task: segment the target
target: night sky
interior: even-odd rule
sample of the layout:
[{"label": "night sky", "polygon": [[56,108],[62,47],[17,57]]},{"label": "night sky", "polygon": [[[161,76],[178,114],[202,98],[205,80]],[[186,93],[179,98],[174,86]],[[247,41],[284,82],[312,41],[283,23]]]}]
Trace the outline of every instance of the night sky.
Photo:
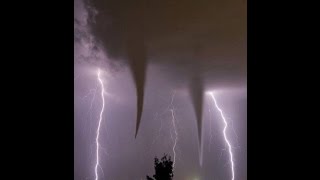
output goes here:
[{"label": "night sky", "polygon": [[95,152],[96,131],[102,102],[100,94],[101,90],[97,77],[98,68],[103,71],[102,76],[106,90],[105,97],[105,109],[100,131],[100,140],[101,146],[99,180],[141,180],[154,173],[153,163],[155,155],[159,157],[165,153],[173,156],[173,130],[171,113],[168,108],[174,95],[173,104],[178,137],[176,151],[176,162],[174,170],[174,180],[231,180],[229,156],[222,132],[224,125],[219,114],[207,92],[214,91],[218,104],[224,112],[228,124],[227,135],[233,147],[235,167],[235,180],[247,180],[247,104],[246,71],[247,63],[246,0],[201,0],[197,1],[185,0],[135,0],[75,0],[74,7],[74,130],[74,172],[75,180],[94,180]]}]

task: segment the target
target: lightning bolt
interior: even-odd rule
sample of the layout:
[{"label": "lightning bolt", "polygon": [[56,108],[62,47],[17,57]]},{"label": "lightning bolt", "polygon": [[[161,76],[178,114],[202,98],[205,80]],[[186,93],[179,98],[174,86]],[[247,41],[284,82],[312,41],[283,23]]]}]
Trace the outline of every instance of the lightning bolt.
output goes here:
[{"label": "lightning bolt", "polygon": [[176,126],[175,118],[174,107],[173,102],[175,94],[175,92],[173,92],[170,105],[169,107],[172,107],[170,108],[172,119],[171,117],[173,130],[175,134],[175,138],[174,139],[171,133],[170,134],[174,144],[173,145],[172,149],[173,153],[173,169],[175,165],[176,153],[176,147],[178,139],[178,134]]},{"label": "lightning bolt", "polygon": [[233,158],[232,147],[227,137],[226,133],[227,127],[228,129],[228,124],[224,116],[223,112],[218,105],[215,97],[213,93],[213,92],[208,93],[210,94],[213,100],[214,104],[216,108],[220,113],[220,114],[225,126],[224,127],[223,131],[224,139],[226,143],[228,146],[228,150],[230,159],[231,167],[232,176],[232,180],[234,180],[234,165]]},{"label": "lightning bolt", "polygon": [[[173,167],[174,169],[175,161],[176,153],[175,149],[177,144],[178,136],[178,135],[175,123],[174,109],[169,110],[171,111],[172,119],[173,128],[175,133],[175,137],[173,141],[174,141],[173,150]],[[173,139],[173,138],[171,135],[172,139]]]},{"label": "lightning bolt", "polygon": [[[173,142],[173,148],[172,146],[173,156],[173,168],[174,168],[176,160],[176,148],[178,140],[178,132],[176,127],[176,123],[175,112],[173,103],[175,94],[175,90],[172,94],[170,103],[164,111],[159,116],[158,112],[155,116],[155,119],[159,118],[158,117],[163,115],[169,111],[170,111],[171,116],[171,120],[172,126],[173,127],[170,131],[170,135]],[[163,119],[162,117],[160,123],[161,121],[160,127],[158,131],[157,135],[153,142],[153,145],[155,142],[159,137],[163,127]],[[174,132],[174,136],[172,132],[172,130]]]},{"label": "lightning bolt", "polygon": [[97,77],[101,86],[101,91],[102,105],[99,118],[99,121],[96,133],[96,157],[95,174],[95,180],[98,180],[98,167],[100,167],[99,160],[99,147],[100,149],[99,139],[101,123],[103,118],[104,107],[105,105],[104,97],[105,89],[104,91],[104,86],[103,82],[101,78],[101,72],[98,68]]}]

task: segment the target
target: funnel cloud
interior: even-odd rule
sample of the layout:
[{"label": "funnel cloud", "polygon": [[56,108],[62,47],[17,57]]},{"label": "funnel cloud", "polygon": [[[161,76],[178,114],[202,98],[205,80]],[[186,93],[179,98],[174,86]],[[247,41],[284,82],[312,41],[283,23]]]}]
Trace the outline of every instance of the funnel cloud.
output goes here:
[{"label": "funnel cloud", "polygon": [[201,141],[203,102],[204,94],[208,87],[224,88],[233,87],[246,87],[246,1],[240,0],[201,0],[197,1],[185,0],[164,0],[160,1],[140,0],[86,0],[87,7],[95,7],[94,20],[88,22],[94,38],[99,42],[111,61],[118,62],[124,64],[130,69],[135,86],[137,99],[136,108],[136,122],[135,137],[137,137],[143,117],[144,102],[146,85],[147,67],[153,65],[163,68],[163,74],[170,74],[173,89],[179,86],[188,89],[196,118],[198,129],[199,145]]}]

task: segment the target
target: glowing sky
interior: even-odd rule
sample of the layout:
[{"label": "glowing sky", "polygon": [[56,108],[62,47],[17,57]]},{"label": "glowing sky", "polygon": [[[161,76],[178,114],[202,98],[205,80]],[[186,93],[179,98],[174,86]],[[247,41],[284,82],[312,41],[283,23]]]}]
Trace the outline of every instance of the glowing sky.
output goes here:
[{"label": "glowing sky", "polygon": [[[75,180],[94,179],[94,171],[96,152],[95,139],[102,102],[100,85],[97,79],[97,68],[103,70],[102,77],[105,87],[105,108],[100,134],[101,149],[100,154],[103,173],[99,174],[101,180],[135,180],[145,179],[146,174],[153,174],[153,158],[167,153],[173,157],[172,124],[172,113],[168,107],[171,102],[172,93],[176,92],[173,103],[176,129],[180,138],[175,147],[176,153],[175,173],[174,180],[195,179],[213,179],[226,180],[231,179],[228,150],[222,132],[224,126],[218,111],[214,109],[211,97],[203,93],[203,102],[201,92],[216,90],[216,98],[231,127],[226,133],[234,147],[235,180],[247,180],[246,150],[247,146],[246,122],[247,117],[246,108],[246,21],[245,2],[236,0],[207,2],[202,0],[192,6],[191,1],[185,1],[185,6],[179,6],[180,1],[172,4],[167,1],[146,3],[151,1],[139,1],[132,3],[125,1],[103,1],[95,0],[84,3],[80,0],[75,0],[75,26],[74,53],[75,57],[74,102],[75,125],[74,132]],[[139,128],[137,132],[137,98],[140,85],[143,90],[143,105]],[[201,123],[196,114],[199,103],[202,104]],[[202,135],[202,167],[200,163],[199,139]],[[199,137],[199,121],[202,131]],[[134,13],[144,9],[142,14]],[[136,15],[129,17],[131,13]]]}]

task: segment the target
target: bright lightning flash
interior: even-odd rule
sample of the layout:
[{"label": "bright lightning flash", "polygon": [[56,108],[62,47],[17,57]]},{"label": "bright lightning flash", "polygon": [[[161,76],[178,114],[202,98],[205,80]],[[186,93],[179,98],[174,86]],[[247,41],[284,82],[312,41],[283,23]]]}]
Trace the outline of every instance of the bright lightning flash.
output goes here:
[{"label": "bright lightning flash", "polygon": [[[155,119],[158,119],[159,116],[161,117],[169,111],[170,111],[171,115],[171,119],[172,127],[173,127],[170,131],[170,135],[173,142],[173,148],[172,146],[173,156],[173,168],[174,168],[176,160],[176,148],[178,140],[178,132],[176,126],[175,112],[173,103],[175,94],[175,90],[172,94],[170,103],[164,111],[159,115],[158,113],[155,115]],[[157,135],[152,144],[154,144],[159,137],[163,127],[163,119],[165,118],[161,118],[161,122],[160,127],[158,131]],[[174,132],[174,136],[172,132],[172,130]]]},{"label": "bright lightning flash", "polygon": [[105,91],[103,82],[101,78],[101,72],[98,68],[97,77],[101,86],[101,91],[102,105],[99,118],[99,121],[96,134],[96,157],[95,174],[95,180],[98,180],[98,167],[100,167],[99,160],[99,150],[100,146],[99,142],[100,128],[103,117],[104,108],[105,104],[104,97]]},{"label": "bright lightning flash", "polygon": [[232,180],[234,180],[234,165],[233,158],[232,147],[227,137],[226,132],[228,125],[228,124],[224,116],[223,112],[219,107],[216,100],[214,95],[213,92],[208,93],[210,94],[213,100],[215,106],[220,113],[220,114],[225,126],[224,125],[223,133],[226,144],[227,142],[229,154],[231,166],[232,176]]},{"label": "bright lightning flash", "polygon": [[173,169],[175,165],[176,153],[176,147],[178,139],[178,131],[177,133],[175,118],[174,107],[173,102],[175,93],[175,91],[172,95],[170,106],[171,107],[170,109],[172,118],[172,122],[173,128],[175,134],[175,138],[174,139],[171,133],[171,138],[172,138],[174,143],[173,146],[172,151],[173,149]]},{"label": "bright lightning flash", "polygon": [[174,154],[173,159],[173,168],[175,164],[176,151],[175,150],[178,138],[178,135],[175,123],[174,109],[169,110],[171,111],[172,119],[173,128],[175,133],[175,136],[173,148],[173,156]]}]

